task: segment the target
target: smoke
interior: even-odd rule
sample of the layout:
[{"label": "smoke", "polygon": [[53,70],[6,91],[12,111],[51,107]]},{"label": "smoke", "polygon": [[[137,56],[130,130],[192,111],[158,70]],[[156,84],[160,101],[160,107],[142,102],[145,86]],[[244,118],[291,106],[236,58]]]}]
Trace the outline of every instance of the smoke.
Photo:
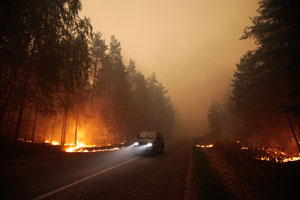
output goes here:
[{"label": "smoke", "polygon": [[243,33],[245,26],[250,25],[249,17],[256,15],[258,0],[232,0],[224,1],[214,0],[210,1],[198,0],[148,0],[144,1],[136,0],[116,0],[112,1],[82,0],[83,9],[81,15],[90,18],[95,31],[100,30],[107,39],[112,35],[116,35],[122,46],[125,63],[131,58],[136,61],[137,68],[148,76],[154,71],[167,89],[175,106],[185,134],[205,134],[207,130],[207,111],[212,101],[216,100],[222,103],[230,94],[230,85],[235,66],[239,59],[247,50],[256,48],[253,41],[243,41],[239,40]]}]

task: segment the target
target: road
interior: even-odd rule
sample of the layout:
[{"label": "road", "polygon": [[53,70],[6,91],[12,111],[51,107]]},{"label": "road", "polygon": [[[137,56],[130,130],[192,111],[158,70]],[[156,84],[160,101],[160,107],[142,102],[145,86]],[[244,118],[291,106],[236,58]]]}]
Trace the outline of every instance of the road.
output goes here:
[{"label": "road", "polygon": [[91,199],[107,199],[111,200],[116,199],[140,199],[184,199],[187,173],[191,150],[191,145],[190,141],[166,141],[166,145],[165,152],[157,156],[145,156],[141,157],[132,155],[130,147],[114,152],[103,152],[74,155],[56,160],[48,161],[10,168],[2,169],[0,173],[1,177],[1,188],[5,190],[0,195],[6,199]]}]

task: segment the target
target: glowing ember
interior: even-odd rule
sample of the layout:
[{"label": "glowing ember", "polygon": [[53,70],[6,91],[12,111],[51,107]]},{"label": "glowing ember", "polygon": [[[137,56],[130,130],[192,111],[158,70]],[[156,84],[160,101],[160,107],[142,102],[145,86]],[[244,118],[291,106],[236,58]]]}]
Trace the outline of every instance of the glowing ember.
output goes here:
[{"label": "glowing ember", "polygon": [[266,150],[267,154],[266,156],[260,156],[262,157],[257,156],[256,159],[264,161],[274,161],[278,163],[282,163],[296,161],[300,160],[300,154],[289,154],[278,150],[276,151],[270,151],[270,149]]},{"label": "glowing ember", "polygon": [[201,145],[197,144],[196,147],[201,148],[212,148],[213,146],[213,144],[205,145]]},{"label": "glowing ember", "polygon": [[60,143],[55,141],[52,141],[51,144],[54,145],[60,145]]},{"label": "glowing ember", "polygon": [[71,147],[67,149],[66,148],[66,152],[81,152],[85,153],[92,152],[102,152],[115,151],[119,150],[124,148],[125,147],[120,148],[118,147],[112,148],[96,149],[88,150],[90,149],[85,149],[78,147]]},{"label": "glowing ember", "polygon": [[[76,146],[72,143],[66,143],[65,146],[69,147],[64,150],[66,152],[97,152],[112,151],[116,151],[121,149],[125,147],[118,148],[120,147],[112,147],[112,144],[107,144],[106,146],[107,148],[104,147],[100,149],[95,149],[97,146],[95,145],[88,145],[81,141],[78,141]],[[44,143],[50,144],[53,145],[60,145],[60,143],[56,141],[45,140]],[[126,143],[122,142],[121,145],[123,145]],[[94,150],[93,147],[94,147],[95,147]],[[90,148],[92,149],[89,149]]]},{"label": "glowing ember", "polygon": [[[77,142],[77,146],[72,146],[66,149],[65,151],[68,152],[98,152],[111,151],[115,151],[119,150],[124,147],[119,148],[119,147],[112,147],[111,148],[112,144],[107,144],[106,146],[107,148],[104,147],[100,149],[96,149],[92,147],[96,147],[96,145],[87,145],[82,142]],[[92,149],[89,149],[90,148]]]},{"label": "glowing ember", "polygon": [[281,161],[284,162],[296,161],[300,160],[300,155],[299,157],[296,157],[286,158]]},{"label": "glowing ember", "polygon": [[300,160],[300,154],[294,153],[289,153],[285,152],[280,148],[278,147],[256,148],[245,146],[241,146],[241,150],[247,150],[252,151],[256,154],[255,159],[263,161],[275,162],[279,163],[283,163],[287,162],[296,161]]},{"label": "glowing ember", "polygon": [[249,148],[245,146],[243,146],[242,145],[241,150],[248,150]]},{"label": "glowing ember", "polygon": [[274,161],[278,163],[282,163],[296,161],[300,160],[300,156],[293,156],[295,157],[282,158],[278,158],[262,157],[257,157],[256,159],[264,161]]},{"label": "glowing ember", "polygon": [[32,142],[31,139],[22,138],[18,138],[18,141],[26,142],[27,143],[31,143]]},{"label": "glowing ember", "polygon": [[44,143],[47,143],[53,145],[60,145],[60,143],[56,141],[45,140]]},{"label": "glowing ember", "polygon": [[84,152],[86,151],[81,149],[81,148],[88,147],[96,147],[96,145],[87,145],[82,142],[79,142],[78,140],[77,144],[78,145],[74,147],[73,144],[69,145],[66,146],[73,146],[68,148],[64,151],[69,152]]},{"label": "glowing ember", "polygon": [[80,147],[70,147],[64,151],[69,152],[75,152],[75,150],[76,150]]}]

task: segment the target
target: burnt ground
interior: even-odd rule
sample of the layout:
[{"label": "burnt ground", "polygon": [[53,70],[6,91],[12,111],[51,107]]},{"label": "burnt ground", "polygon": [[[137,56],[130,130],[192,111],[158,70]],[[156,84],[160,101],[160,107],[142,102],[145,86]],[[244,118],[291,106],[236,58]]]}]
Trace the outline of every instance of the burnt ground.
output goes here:
[{"label": "burnt ground", "polygon": [[234,145],[226,144],[219,144],[213,148],[203,149],[194,147],[193,154],[199,177],[198,196],[203,197],[202,190],[206,188],[216,192],[204,193],[204,195],[216,193],[217,196],[204,196],[204,199],[255,199],[294,199],[294,197],[298,196],[298,183],[300,179],[300,162],[279,163],[275,163],[264,161],[259,161],[247,156],[240,149],[236,149]]}]

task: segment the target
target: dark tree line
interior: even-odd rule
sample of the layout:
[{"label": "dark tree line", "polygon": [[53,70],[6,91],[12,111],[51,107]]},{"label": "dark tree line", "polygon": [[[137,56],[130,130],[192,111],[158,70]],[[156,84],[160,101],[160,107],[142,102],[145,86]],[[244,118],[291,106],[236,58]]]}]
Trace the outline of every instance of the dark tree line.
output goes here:
[{"label": "dark tree line", "polygon": [[300,49],[300,41],[299,37],[300,33],[300,2],[295,0],[261,0],[259,3],[258,15],[252,19],[252,25],[246,28],[241,39],[254,39],[257,45],[257,49],[246,52],[237,65],[237,69],[235,73],[234,72],[232,101],[229,109],[240,119],[239,123],[243,124],[245,130],[239,132],[239,136],[251,137],[255,136],[269,138],[270,141],[280,135],[284,135],[288,136],[292,135],[297,145],[300,134],[300,64],[298,56]]},{"label": "dark tree line", "polygon": [[60,140],[61,144],[70,143],[76,143],[79,130],[87,126],[89,134],[85,135],[94,143],[101,144],[102,137],[121,138],[132,138],[140,131],[144,129],[160,129],[171,132],[174,124],[174,110],[166,91],[162,84],[158,82],[154,74],[146,79],[143,74],[136,70],[135,62],[131,60],[127,67],[123,62],[120,42],[112,35],[109,45],[106,44],[100,32],[94,33],[89,19],[79,17],[78,13],[81,8],[81,0],[32,0],[24,1],[12,0],[1,4],[0,9],[0,109],[0,141],[6,143],[17,143],[20,139],[35,142],[47,140]]}]

